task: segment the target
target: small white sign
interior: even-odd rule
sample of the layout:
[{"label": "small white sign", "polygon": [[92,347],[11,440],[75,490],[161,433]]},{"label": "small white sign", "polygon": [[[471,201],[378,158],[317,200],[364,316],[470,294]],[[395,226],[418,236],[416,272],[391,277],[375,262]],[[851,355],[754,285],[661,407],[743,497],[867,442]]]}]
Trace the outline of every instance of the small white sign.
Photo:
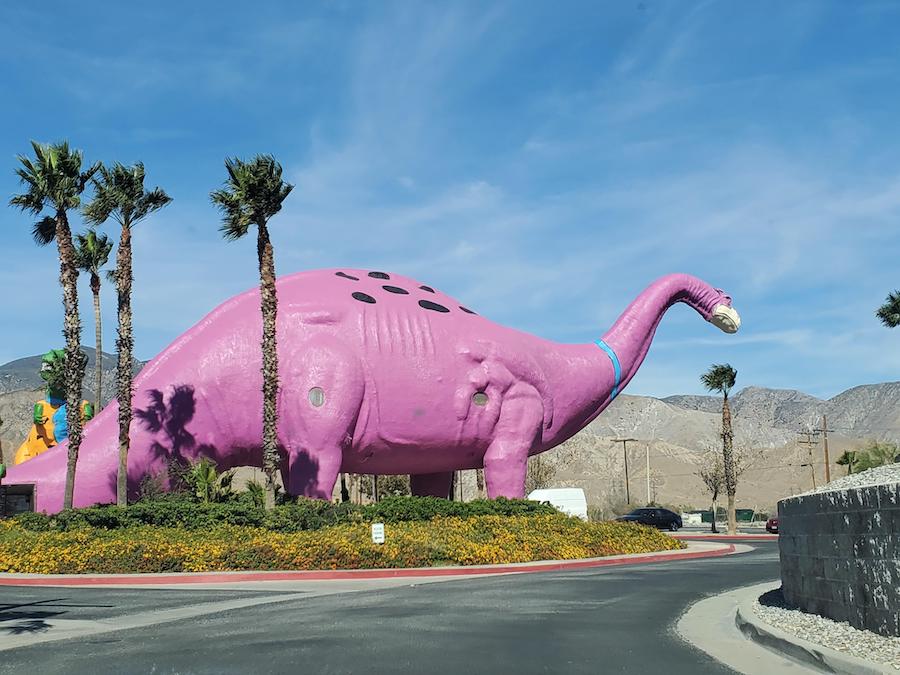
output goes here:
[{"label": "small white sign", "polygon": [[371,527],[371,534],[373,543],[379,544],[383,544],[385,541],[385,528],[383,523],[373,523]]}]

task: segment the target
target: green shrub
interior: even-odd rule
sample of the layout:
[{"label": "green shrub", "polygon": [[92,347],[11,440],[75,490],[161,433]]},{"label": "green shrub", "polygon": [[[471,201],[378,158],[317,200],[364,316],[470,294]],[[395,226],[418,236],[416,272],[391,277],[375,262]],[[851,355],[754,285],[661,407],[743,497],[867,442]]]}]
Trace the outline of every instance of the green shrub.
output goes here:
[{"label": "green shrub", "polygon": [[65,531],[88,527],[107,530],[123,529],[148,525],[158,527],[192,529],[210,529],[223,524],[241,526],[261,527],[276,532],[289,533],[321,529],[337,525],[365,522],[401,523],[453,517],[466,519],[481,516],[505,516],[551,515],[558,512],[549,504],[501,498],[468,502],[455,502],[433,497],[390,496],[374,504],[358,505],[303,498],[279,505],[267,513],[258,502],[258,496],[251,492],[244,492],[225,502],[198,502],[184,494],[137,502],[127,507],[105,505],[66,510],[52,516],[31,513],[18,516],[23,529],[35,531],[56,530]]}]

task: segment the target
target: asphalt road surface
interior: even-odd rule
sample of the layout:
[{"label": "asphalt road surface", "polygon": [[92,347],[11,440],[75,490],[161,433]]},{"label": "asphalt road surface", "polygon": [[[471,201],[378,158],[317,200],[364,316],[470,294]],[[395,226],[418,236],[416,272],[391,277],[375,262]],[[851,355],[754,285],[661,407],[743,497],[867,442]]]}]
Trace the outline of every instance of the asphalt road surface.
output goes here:
[{"label": "asphalt road surface", "polygon": [[732,671],[681,640],[673,629],[678,617],[696,600],[736,587],[778,578],[777,543],[755,541],[753,552],[717,558],[569,571],[461,579],[435,583],[410,583],[396,588],[304,597],[288,591],[202,591],[189,588],[174,590],[0,587],[0,645],[14,630],[40,633],[42,624],[51,618],[113,623],[148,610],[189,607],[243,597],[283,600],[164,623],[0,651],[0,673],[80,674],[133,673],[462,673],[469,675],[481,673],[605,673],[678,674],[727,673]]}]

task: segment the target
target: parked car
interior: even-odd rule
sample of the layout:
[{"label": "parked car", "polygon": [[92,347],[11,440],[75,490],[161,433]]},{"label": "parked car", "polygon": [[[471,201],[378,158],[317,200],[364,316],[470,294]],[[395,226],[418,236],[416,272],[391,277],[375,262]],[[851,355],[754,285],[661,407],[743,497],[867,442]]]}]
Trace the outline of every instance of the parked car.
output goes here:
[{"label": "parked car", "polygon": [[767,532],[774,534],[778,534],[779,530],[778,528],[779,524],[778,518],[772,517],[774,518],[769,518],[766,524],[766,528]]},{"label": "parked car", "polygon": [[650,507],[636,509],[628,514],[618,517],[617,520],[627,522],[636,522],[654,527],[676,531],[683,526],[682,519],[679,515],[667,509]]}]

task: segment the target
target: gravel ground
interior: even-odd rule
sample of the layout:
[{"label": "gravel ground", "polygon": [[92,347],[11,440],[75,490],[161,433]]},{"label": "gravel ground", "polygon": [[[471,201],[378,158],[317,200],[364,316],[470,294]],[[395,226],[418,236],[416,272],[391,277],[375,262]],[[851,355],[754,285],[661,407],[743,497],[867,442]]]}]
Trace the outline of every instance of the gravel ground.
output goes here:
[{"label": "gravel ground", "polygon": [[790,608],[786,604],[779,589],[764,594],[754,603],[753,608],[758,617],[767,623],[782,630],[814,643],[870,661],[900,669],[900,638],[882,636],[872,632],[856,629],[845,622],[839,623],[827,618]]},{"label": "gravel ground", "polygon": [[808,492],[801,494],[812,494],[892,483],[900,482],[900,463],[895,463],[874,468],[862,472],[839,478]]}]

